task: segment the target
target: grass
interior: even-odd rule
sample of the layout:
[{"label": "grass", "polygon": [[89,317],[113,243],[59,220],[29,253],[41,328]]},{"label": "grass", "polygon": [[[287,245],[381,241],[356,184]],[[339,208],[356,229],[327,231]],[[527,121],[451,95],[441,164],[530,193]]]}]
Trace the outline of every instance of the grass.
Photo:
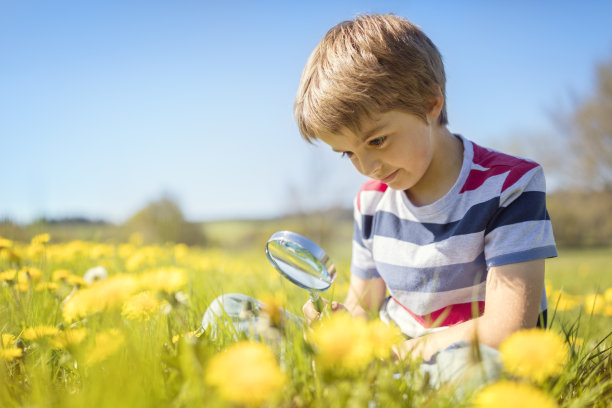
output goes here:
[{"label": "grass", "polygon": [[[199,333],[202,315],[212,300],[221,293],[239,292],[258,298],[275,299],[296,315],[308,297],[307,293],[286,281],[269,265],[260,242],[231,250],[190,248],[181,245],[141,246],[136,241],[119,245],[81,242],[54,245],[41,241],[29,244],[12,243],[0,253],[0,329],[0,333],[7,335],[0,350],[21,349],[22,357],[0,359],[0,406],[75,407],[142,407],[239,406],[249,402],[231,402],[231,394],[255,393],[274,383],[276,363],[285,378],[283,389],[264,398],[269,406],[314,407],[377,406],[469,406],[470,396],[457,400],[450,389],[432,390],[413,366],[386,359],[372,360],[355,372],[331,369],[323,371],[316,362],[323,352],[304,335],[301,327],[269,325],[265,327],[275,364],[268,364],[263,351],[246,347],[237,362],[230,359],[237,353],[233,346],[248,338],[227,328],[216,339]],[[612,264],[609,250],[562,251],[559,258],[547,262],[547,274],[550,286],[557,291],[561,289],[583,301],[574,307],[553,314],[551,330],[560,333],[571,351],[562,373],[535,387],[564,407],[607,407],[612,401],[612,365],[610,331],[612,320],[603,309],[594,314],[586,313],[583,300],[590,294],[601,293],[611,287]],[[97,265],[105,266],[111,278],[87,288],[82,283],[78,293],[89,301],[75,318],[67,318],[65,300],[75,285],[69,280],[83,276],[86,270]],[[323,243],[338,267],[338,279],[324,297],[341,300],[346,293],[349,274],[349,241]],[[209,381],[211,361],[220,359],[219,367],[227,367],[228,396]],[[251,225],[250,235],[255,234],[264,242],[279,225]],[[65,346],[57,343],[59,337],[72,331],[82,330],[83,338]],[[59,332],[31,337],[26,329],[46,325]],[[106,286],[115,277],[132,277],[137,282],[133,285]],[[240,228],[232,230],[218,227],[219,240],[241,235]],[[141,293],[149,293],[154,299],[151,304],[134,302]],[[127,303],[141,312],[139,319],[125,313]],[[248,391],[249,381],[260,381],[256,390]],[[346,334],[357,328],[351,325],[339,332]],[[350,233],[337,228],[338,237]],[[278,341],[274,329],[284,333]]]}]

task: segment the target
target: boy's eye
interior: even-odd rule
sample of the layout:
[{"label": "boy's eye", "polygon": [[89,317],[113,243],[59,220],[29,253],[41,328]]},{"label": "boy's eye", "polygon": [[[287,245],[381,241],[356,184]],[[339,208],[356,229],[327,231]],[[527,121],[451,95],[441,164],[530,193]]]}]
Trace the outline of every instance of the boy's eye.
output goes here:
[{"label": "boy's eye", "polygon": [[369,145],[374,146],[380,146],[386,141],[387,137],[385,136],[381,137],[380,137],[370,140],[368,143]]}]

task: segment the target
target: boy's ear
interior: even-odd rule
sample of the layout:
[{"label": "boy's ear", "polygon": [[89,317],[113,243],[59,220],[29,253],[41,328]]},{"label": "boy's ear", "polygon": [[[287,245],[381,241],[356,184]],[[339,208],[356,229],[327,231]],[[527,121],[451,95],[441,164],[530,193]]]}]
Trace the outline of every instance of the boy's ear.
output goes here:
[{"label": "boy's ear", "polygon": [[441,112],[444,105],[444,97],[440,88],[437,84],[435,89],[437,95],[431,103],[429,111],[427,115],[430,120],[435,123],[437,119]]}]

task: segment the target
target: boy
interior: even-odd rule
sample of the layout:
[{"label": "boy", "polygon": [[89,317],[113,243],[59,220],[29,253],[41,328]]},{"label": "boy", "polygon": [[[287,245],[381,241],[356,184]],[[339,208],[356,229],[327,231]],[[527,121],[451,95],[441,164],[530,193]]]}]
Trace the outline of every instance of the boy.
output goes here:
[{"label": "boy", "polygon": [[[445,74],[441,56],[435,46],[421,30],[404,19],[393,15],[366,15],[334,26],[313,51],[304,69],[295,103],[294,112],[302,136],[308,141],[320,140],[350,160],[358,171],[371,179],[363,185],[354,202],[355,225],[350,286],[344,305],[334,302],[331,310],[347,309],[355,317],[380,313],[381,319],[397,324],[408,338],[395,352],[401,359],[409,355],[427,360],[438,351],[476,339],[482,344],[495,348],[514,331],[545,324],[544,258],[557,256],[551,225],[545,205],[545,182],[541,167],[537,163],[483,148],[463,137],[449,133],[445,97]],[[320,316],[309,301],[302,309],[309,323]]]}]

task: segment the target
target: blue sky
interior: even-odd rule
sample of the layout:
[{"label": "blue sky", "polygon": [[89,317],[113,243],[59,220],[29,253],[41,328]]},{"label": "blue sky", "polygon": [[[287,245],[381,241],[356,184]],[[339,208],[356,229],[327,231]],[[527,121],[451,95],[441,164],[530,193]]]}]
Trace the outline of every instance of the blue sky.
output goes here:
[{"label": "blue sky", "polygon": [[363,179],[348,162],[323,146],[311,146],[302,141],[292,116],[293,100],[304,63],[315,45],[332,25],[363,12],[391,12],[407,18],[423,28],[443,54],[447,72],[447,95],[450,130],[492,147],[507,145],[510,138],[555,131],[549,111],[568,104],[571,95],[588,95],[593,85],[595,63],[612,57],[612,2],[543,1],[539,2],[433,1],[243,1],[52,1],[0,0],[0,215],[25,223],[38,216],[86,216],[120,222],[150,201],[168,193],[177,200],[190,220],[209,220],[221,218],[274,216],[290,211],[337,205],[349,206]]}]

